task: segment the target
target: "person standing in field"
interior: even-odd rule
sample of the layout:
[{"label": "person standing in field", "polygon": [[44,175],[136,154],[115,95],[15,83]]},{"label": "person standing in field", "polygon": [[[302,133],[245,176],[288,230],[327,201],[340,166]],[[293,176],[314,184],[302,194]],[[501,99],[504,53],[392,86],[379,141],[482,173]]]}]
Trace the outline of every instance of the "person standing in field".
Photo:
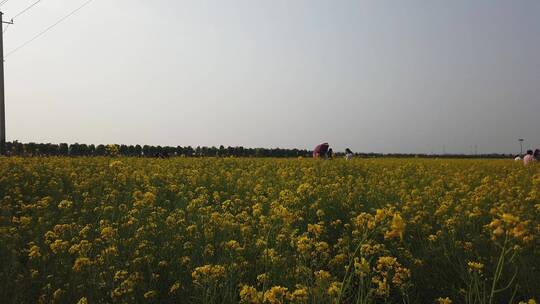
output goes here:
[{"label": "person standing in field", "polygon": [[523,159],[524,166],[526,166],[533,162],[536,162],[536,160],[533,154],[533,152],[532,150],[528,150],[526,154],[523,158]]},{"label": "person standing in field", "polygon": [[533,157],[534,157],[536,161],[540,161],[540,149],[536,149],[534,152]]},{"label": "person standing in field", "polygon": [[347,161],[352,159],[353,158],[353,154],[352,151],[348,148],[346,148],[345,153],[345,158]]},{"label": "person standing in field", "polygon": [[317,145],[314,150],[313,153],[313,158],[326,158],[328,153],[329,145],[328,143],[322,143],[324,144]]},{"label": "person standing in field", "polygon": [[332,159],[333,157],[333,150],[334,149],[330,148],[327,153],[327,159]]}]

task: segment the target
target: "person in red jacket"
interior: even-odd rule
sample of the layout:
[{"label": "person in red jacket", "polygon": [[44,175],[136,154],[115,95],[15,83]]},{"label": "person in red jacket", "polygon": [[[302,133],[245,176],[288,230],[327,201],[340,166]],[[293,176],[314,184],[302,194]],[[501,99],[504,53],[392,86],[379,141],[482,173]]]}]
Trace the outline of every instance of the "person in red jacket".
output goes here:
[{"label": "person in red jacket", "polygon": [[329,148],[329,144],[327,143],[323,143],[321,144],[316,146],[313,152],[313,158],[326,158]]}]

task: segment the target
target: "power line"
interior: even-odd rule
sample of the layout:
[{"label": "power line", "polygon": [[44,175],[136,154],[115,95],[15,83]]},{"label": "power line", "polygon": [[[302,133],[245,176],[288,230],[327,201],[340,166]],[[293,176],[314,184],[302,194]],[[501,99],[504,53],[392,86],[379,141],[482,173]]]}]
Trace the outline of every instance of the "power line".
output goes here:
[{"label": "power line", "polygon": [[10,0],[4,0],[0,2],[0,8],[2,6]]},{"label": "power line", "polygon": [[13,20],[15,19],[29,10],[43,0],[37,0],[37,1],[31,4],[31,5],[24,9],[20,12],[11,18]]},{"label": "power line", "polygon": [[[12,22],[17,18],[32,8],[40,2],[43,0],[37,0],[37,1],[33,3],[29,6],[24,9],[18,13],[13,17],[11,18],[11,22]],[[4,30],[3,29],[3,34],[5,34],[8,29],[10,24],[8,23]]]},{"label": "power line", "polygon": [[59,20],[43,30],[37,34],[29,40],[7,53],[4,57],[4,59],[23,48],[24,47],[40,37],[51,30],[62,22],[67,19],[92,2],[94,0],[88,0],[68,14],[61,18]]},{"label": "power line", "polygon": [[[36,5],[43,0],[37,0],[37,1],[33,3],[29,6],[24,9],[18,13],[13,17],[11,18],[11,22],[12,22],[17,18],[23,14],[25,13]],[[3,34],[5,34],[8,29],[10,24],[7,24],[7,25],[3,31]]]}]

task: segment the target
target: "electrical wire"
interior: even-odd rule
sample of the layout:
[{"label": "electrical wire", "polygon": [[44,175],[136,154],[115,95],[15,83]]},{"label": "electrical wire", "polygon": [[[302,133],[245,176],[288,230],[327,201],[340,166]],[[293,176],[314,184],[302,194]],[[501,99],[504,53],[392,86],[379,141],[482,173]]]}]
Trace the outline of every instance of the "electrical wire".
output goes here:
[{"label": "electrical wire", "polygon": [[4,57],[4,59],[26,46],[43,35],[48,32],[61,23],[85,7],[93,1],[94,0],[88,0],[68,14],[61,18],[59,20],[43,30],[27,41],[7,53]]},{"label": "electrical wire", "polygon": [[[43,0],[37,0],[37,1],[33,3],[29,6],[24,9],[15,15],[15,16],[11,18],[11,22],[13,23],[14,20],[25,13],[36,5]],[[5,34],[11,24],[11,23],[7,23],[7,24],[3,31],[3,34]]]},{"label": "electrical wire", "polygon": [[11,20],[14,20],[15,19],[26,12],[32,8],[40,2],[43,0],[37,0],[37,1],[33,3],[29,6],[21,11],[11,18]]},{"label": "electrical wire", "polygon": [[4,0],[0,2],[0,8],[2,6],[10,0]]}]

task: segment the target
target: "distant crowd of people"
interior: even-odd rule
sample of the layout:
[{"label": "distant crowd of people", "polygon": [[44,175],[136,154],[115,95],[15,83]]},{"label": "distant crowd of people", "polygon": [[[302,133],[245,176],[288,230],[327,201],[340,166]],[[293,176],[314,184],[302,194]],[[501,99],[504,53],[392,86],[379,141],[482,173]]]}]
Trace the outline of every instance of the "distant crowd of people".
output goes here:
[{"label": "distant crowd of people", "polygon": [[522,157],[520,155],[516,155],[514,159],[516,161],[523,161],[523,163],[526,167],[527,166],[533,163],[540,161],[540,149],[536,149],[533,153],[533,150],[527,150],[526,154]]},{"label": "distant crowd of people", "polygon": [[[317,145],[313,151],[313,158],[324,159],[331,159],[334,157],[334,153],[332,147],[331,149],[328,143],[323,143],[318,145]],[[344,156],[346,160],[350,160],[352,159],[354,155],[352,151],[348,148],[345,150],[345,154]]]},{"label": "distant crowd of people", "polygon": [[[333,150],[328,143],[323,143],[318,145],[317,145],[313,151],[313,158],[320,159],[331,159],[335,156]],[[522,157],[520,154],[514,156],[514,159],[516,162],[523,161],[524,166],[527,166],[533,163],[540,162],[540,148],[535,150],[527,150],[526,154]],[[350,160],[354,157],[354,153],[348,148],[344,152],[344,157],[346,160]]]}]

